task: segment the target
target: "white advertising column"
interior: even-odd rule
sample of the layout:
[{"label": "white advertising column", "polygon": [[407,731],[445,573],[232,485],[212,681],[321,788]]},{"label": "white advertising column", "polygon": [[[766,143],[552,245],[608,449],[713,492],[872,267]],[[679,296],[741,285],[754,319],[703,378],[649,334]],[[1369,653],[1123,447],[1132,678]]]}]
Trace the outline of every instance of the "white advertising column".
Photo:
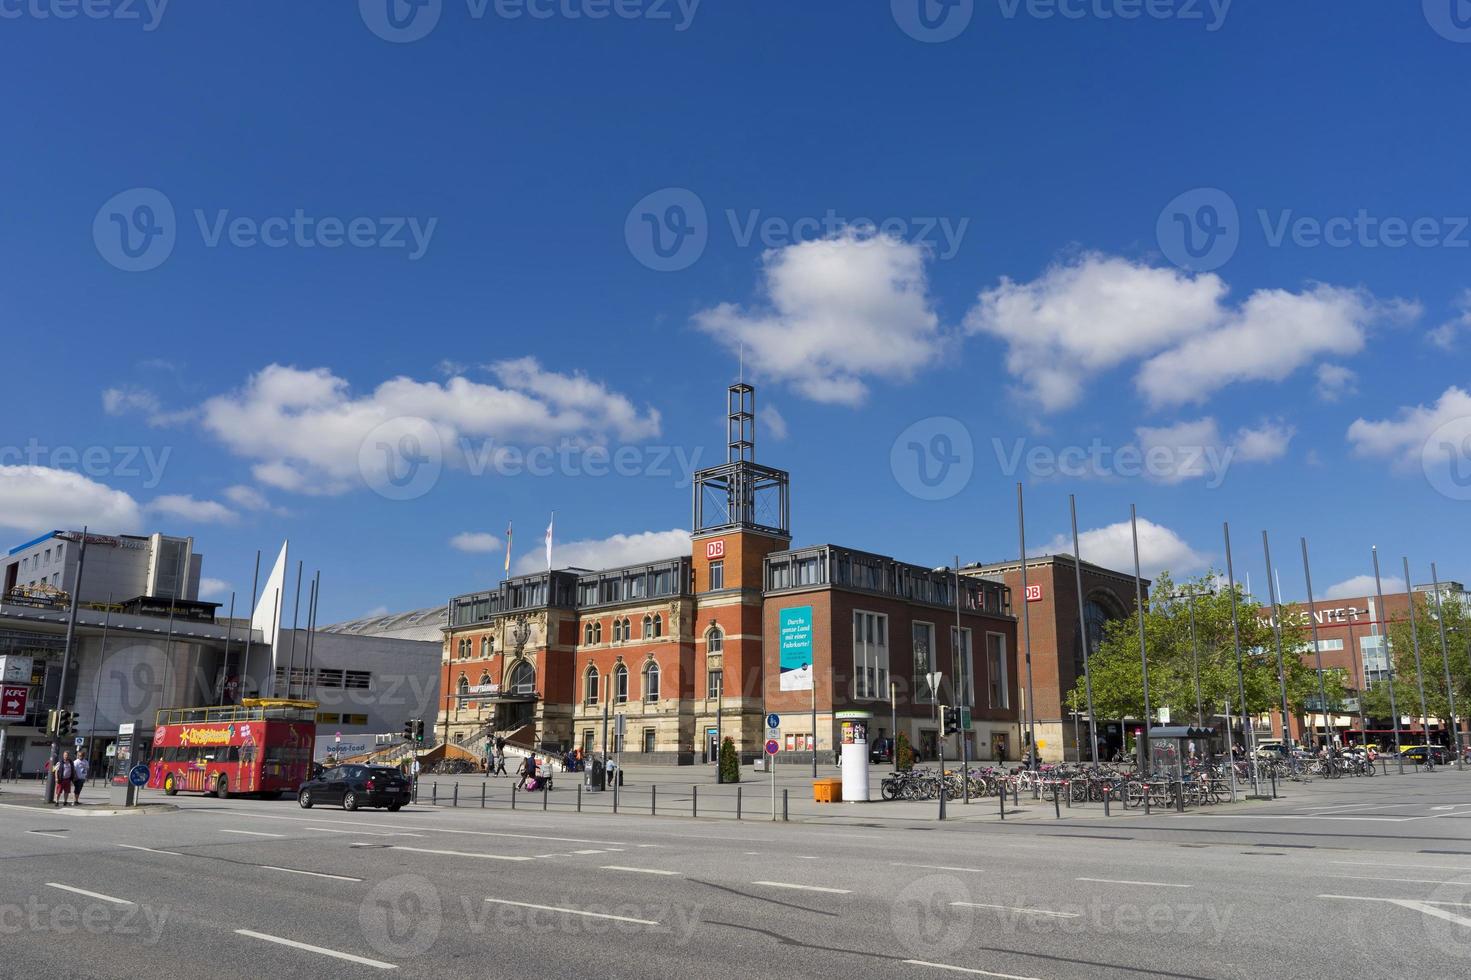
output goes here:
[{"label": "white advertising column", "polygon": [[841,755],[842,801],[847,802],[866,802],[870,800],[868,730],[872,715],[867,712],[848,711],[836,713],[835,718],[840,725]]}]

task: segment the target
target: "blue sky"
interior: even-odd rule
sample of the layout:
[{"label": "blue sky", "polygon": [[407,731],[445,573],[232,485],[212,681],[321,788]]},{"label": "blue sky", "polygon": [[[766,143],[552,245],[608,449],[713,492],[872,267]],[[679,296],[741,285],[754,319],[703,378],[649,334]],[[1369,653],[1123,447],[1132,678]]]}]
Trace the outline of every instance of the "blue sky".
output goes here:
[{"label": "blue sky", "polygon": [[[930,565],[1013,556],[1015,483],[1026,483],[1029,543],[1044,547],[1067,528],[1067,494],[1077,493],[1086,552],[1116,562],[1132,502],[1146,521],[1145,563],[1190,572],[1222,561],[1221,521],[1232,521],[1239,572],[1261,576],[1261,529],[1270,530],[1288,597],[1302,596],[1298,536],[1309,537],[1318,591],[1368,571],[1369,547],[1461,579],[1470,460],[1471,232],[1461,94],[1471,73],[1471,37],[1451,1],[1244,4],[1204,0],[754,2],[433,0],[353,3],[98,4],[70,20],[58,0],[0,4],[0,47],[14,84],[0,111],[12,146],[1,158],[0,319],[13,391],[0,451],[0,533],[17,543],[55,525],[194,533],[219,601],[248,590],[252,557],[285,539],[324,578],[323,621],[429,604],[498,580],[504,527],[515,521],[514,567],[535,567],[549,512],[555,509],[558,564],[629,560],[677,551],[690,518],[687,468],[723,458],[723,389],[744,361],[763,409],[759,458],[792,471],[795,540],[835,541]],[[398,487],[384,469],[400,450],[429,461]],[[528,476],[502,451],[549,453]]]}]

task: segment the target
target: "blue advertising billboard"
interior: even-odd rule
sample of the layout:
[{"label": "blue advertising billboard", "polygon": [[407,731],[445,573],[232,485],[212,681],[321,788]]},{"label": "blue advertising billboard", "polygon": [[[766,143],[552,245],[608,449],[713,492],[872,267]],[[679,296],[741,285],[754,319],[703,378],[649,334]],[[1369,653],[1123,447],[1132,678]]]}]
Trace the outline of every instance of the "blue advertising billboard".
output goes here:
[{"label": "blue advertising billboard", "polygon": [[803,606],[779,610],[780,691],[805,691],[813,689],[812,607]]}]

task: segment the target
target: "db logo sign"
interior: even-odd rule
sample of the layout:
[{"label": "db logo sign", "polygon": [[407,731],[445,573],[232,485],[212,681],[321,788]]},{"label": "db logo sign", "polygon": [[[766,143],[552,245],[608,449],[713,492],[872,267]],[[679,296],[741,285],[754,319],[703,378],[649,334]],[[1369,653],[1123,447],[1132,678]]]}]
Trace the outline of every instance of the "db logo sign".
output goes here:
[{"label": "db logo sign", "polygon": [[724,557],[725,553],[725,542],[721,540],[707,542],[707,559],[719,559]]},{"label": "db logo sign", "polygon": [[1030,584],[1026,587],[1025,594],[1025,598],[1027,602],[1039,602],[1043,598],[1041,585],[1034,584]]}]

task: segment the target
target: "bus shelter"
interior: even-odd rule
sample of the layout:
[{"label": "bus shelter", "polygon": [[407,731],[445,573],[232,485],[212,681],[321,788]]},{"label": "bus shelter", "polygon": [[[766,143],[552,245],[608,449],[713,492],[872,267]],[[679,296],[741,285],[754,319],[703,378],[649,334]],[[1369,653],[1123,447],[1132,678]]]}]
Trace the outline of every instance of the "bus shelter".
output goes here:
[{"label": "bus shelter", "polygon": [[1213,753],[1211,748],[1215,730],[1210,727],[1184,726],[1158,726],[1148,730],[1148,772],[1154,776],[1169,778],[1177,787],[1176,798],[1180,799],[1179,789],[1184,781],[1187,762],[1194,760],[1209,762]]}]

